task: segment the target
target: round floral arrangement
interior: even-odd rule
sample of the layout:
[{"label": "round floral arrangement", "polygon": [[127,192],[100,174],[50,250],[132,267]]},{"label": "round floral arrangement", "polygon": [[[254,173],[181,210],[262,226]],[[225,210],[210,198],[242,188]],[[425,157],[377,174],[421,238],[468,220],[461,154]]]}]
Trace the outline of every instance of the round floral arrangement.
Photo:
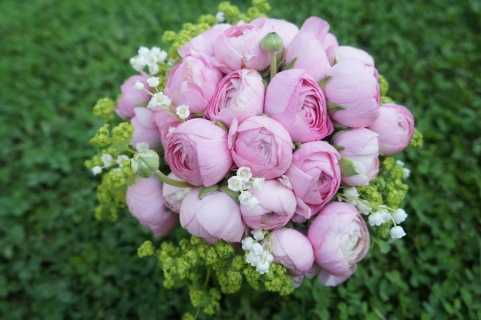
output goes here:
[{"label": "round floral arrangement", "polygon": [[220,3],[217,15],[202,15],[196,24],[185,23],[179,32],[165,31],[163,39],[170,49],[141,47],[129,63],[136,72],[123,83],[118,99],[100,98],[93,111],[103,122],[91,142],[99,152],[85,163],[93,174],[102,176],[97,192],[96,217],[114,220],[124,207],[156,237],[165,237],[154,243],[148,239],[138,249],[139,256],[157,256],[164,275],[164,287],[187,287],[195,311],[211,315],[218,309],[221,295],[238,292],[243,286],[288,295],[306,279],[315,278],[324,286],[338,286],[354,274],[357,265],[375,244],[381,251],[392,241],[407,235],[401,225],[409,215],[401,207],[407,191],[406,180],[410,173],[403,162],[392,157],[410,145],[420,145],[422,141],[414,126],[414,119],[409,109],[389,99],[387,81],[379,74],[372,56],[360,49],[339,44],[327,22],[317,17],[310,17],[299,27],[287,21],[267,18],[268,4],[265,0],[255,0],[245,14],[228,2]]}]

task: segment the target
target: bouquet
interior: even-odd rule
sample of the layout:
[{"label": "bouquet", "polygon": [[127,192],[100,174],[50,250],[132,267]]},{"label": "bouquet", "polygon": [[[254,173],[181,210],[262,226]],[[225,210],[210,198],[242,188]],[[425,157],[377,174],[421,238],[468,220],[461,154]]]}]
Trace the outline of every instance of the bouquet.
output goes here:
[{"label": "bouquet", "polygon": [[255,290],[289,294],[306,279],[315,278],[324,286],[337,286],[353,275],[359,262],[364,259],[370,247],[383,250],[394,240],[407,235],[401,225],[409,215],[401,207],[407,191],[406,180],[410,173],[404,163],[393,158],[410,144],[421,145],[421,136],[415,130],[413,115],[408,109],[389,98],[387,81],[379,74],[373,57],[361,49],[339,44],[326,21],[312,16],[299,27],[287,21],[265,17],[270,5],[265,0],[255,0],[245,14],[228,2],[221,3],[217,15],[202,15],[196,24],[185,23],[179,32],[165,31],[163,38],[169,49],[141,47],[129,61],[136,73],[126,80],[116,101],[106,98],[100,99],[92,110],[103,122],[91,142],[99,152],[85,163],[93,174],[102,176],[97,192],[98,204],[95,212],[98,218],[115,220],[124,207],[156,237],[168,237],[154,243],[148,239],[138,249],[139,257],[156,255],[164,275],[163,283],[166,288],[187,287],[194,310],[210,315],[217,311],[222,294],[236,293],[245,285]]}]

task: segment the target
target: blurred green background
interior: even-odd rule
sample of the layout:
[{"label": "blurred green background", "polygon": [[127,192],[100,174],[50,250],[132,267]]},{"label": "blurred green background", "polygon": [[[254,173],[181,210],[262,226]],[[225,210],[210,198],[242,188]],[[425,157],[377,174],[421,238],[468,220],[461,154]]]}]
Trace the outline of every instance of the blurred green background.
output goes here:
[{"label": "blurred green background", "polygon": [[[89,110],[98,97],[116,95],[121,81],[132,73],[127,61],[140,45],[159,45],[162,32],[167,29],[178,29],[182,22],[192,21],[201,13],[216,12],[216,0],[83,1],[65,0],[0,0],[0,319],[177,319],[189,302],[185,292],[163,290],[154,259],[142,260],[136,257],[136,247],[150,236],[126,214],[115,224],[98,222],[93,217],[95,179],[83,168],[83,162],[92,152],[87,143],[96,126]],[[366,48],[375,58],[380,72],[390,81],[392,97],[410,107],[416,115],[418,128],[425,134],[425,148],[419,151],[409,151],[405,157],[412,169],[411,188],[407,205],[410,216],[406,225],[408,236],[394,245],[389,253],[371,252],[350,281],[334,290],[308,284],[288,299],[266,294],[250,302],[244,295],[224,299],[219,319],[468,319],[481,319],[481,4],[480,0],[381,1],[272,0],[272,16],[289,19],[299,24],[311,14],[326,18],[341,42]],[[233,1],[245,9],[246,1]]]}]

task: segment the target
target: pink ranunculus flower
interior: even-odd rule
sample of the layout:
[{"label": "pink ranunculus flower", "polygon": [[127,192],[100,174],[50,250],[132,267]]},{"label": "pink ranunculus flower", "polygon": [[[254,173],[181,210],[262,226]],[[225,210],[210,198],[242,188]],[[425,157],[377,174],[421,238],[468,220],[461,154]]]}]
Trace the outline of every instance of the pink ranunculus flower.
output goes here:
[{"label": "pink ranunculus flower", "polygon": [[212,122],[205,119],[196,118],[184,122],[175,128],[167,137],[165,152],[165,158],[170,168],[175,175],[195,186],[211,186],[222,180],[231,167],[232,163],[232,159],[229,151],[227,147],[227,135],[226,131]]},{"label": "pink ranunculus flower", "polygon": [[339,151],[342,157],[341,162],[342,173],[343,179],[343,183],[352,186],[368,185],[370,181],[376,177],[379,171],[379,149],[378,134],[368,129],[361,128],[342,131],[335,134],[333,138],[333,143]]},{"label": "pink ranunculus flower", "polygon": [[257,203],[253,205],[249,203],[243,203],[242,200],[240,206],[243,220],[247,226],[253,229],[262,229],[269,230],[279,228],[287,224],[294,214],[296,209],[296,199],[294,193],[289,189],[276,180],[269,180],[262,183],[257,187],[253,187],[249,191],[255,199]]},{"label": "pink ranunculus flower", "polygon": [[[181,204],[183,200],[191,190],[191,188],[183,188],[177,187],[164,183],[162,189],[162,194],[164,198],[166,207],[167,207],[175,213],[179,213],[180,211]],[[168,177],[175,180],[181,181],[175,174],[171,173],[168,176]]]},{"label": "pink ranunculus flower", "polygon": [[363,50],[354,47],[348,46],[339,46],[335,51],[335,59],[337,63],[345,61],[352,60],[360,62],[369,67],[374,67],[375,65],[373,57]]},{"label": "pink ranunculus flower", "polygon": [[325,21],[317,17],[309,17],[304,23],[300,31],[292,41],[285,52],[285,59],[286,63],[290,63],[295,60],[293,67],[296,68],[303,69],[313,77],[316,82],[324,78],[328,73],[331,67],[325,50],[324,43],[329,30],[329,24]]},{"label": "pink ranunculus flower", "polygon": [[229,196],[225,193],[216,191],[207,194],[201,200],[199,197],[199,190],[195,189],[188,194],[183,201],[180,210],[180,222],[183,228],[193,235],[200,237],[210,243],[214,243],[218,240],[223,240],[227,242],[240,242],[245,231],[245,227],[242,221],[238,204]]},{"label": "pink ranunculus flower", "polygon": [[153,232],[155,236],[163,236],[169,233],[175,226],[177,218],[174,214],[165,207],[165,202],[162,193],[162,184],[154,177],[147,178],[137,178],[136,182],[127,189],[126,199],[129,210],[138,221]]},{"label": "pink ranunculus flower", "polygon": [[334,287],[344,282],[351,277],[353,273],[354,273],[356,268],[352,268],[352,272],[347,272],[344,274],[340,275],[336,275],[329,273],[324,270],[321,270],[318,275],[318,279],[321,284],[327,287]]},{"label": "pink ranunculus flower", "polygon": [[158,130],[154,120],[154,112],[151,110],[144,107],[140,107],[134,109],[135,116],[131,119],[131,123],[133,127],[133,132],[131,144],[135,146],[139,143],[144,143],[148,144],[150,148],[155,148],[160,144],[160,140],[161,136]]},{"label": "pink ranunculus flower", "polygon": [[[357,263],[365,257],[369,249],[369,243],[370,241],[368,229],[363,219],[355,207],[350,204],[339,202],[332,202],[324,208],[316,217],[309,227],[308,236],[314,250],[315,261],[324,271],[338,278],[330,280],[336,282],[348,277],[355,271]],[[326,282],[330,282],[323,273],[320,280]]]},{"label": "pink ranunculus flower", "polygon": [[250,23],[259,27],[267,34],[273,32],[277,33],[283,41],[284,48],[287,48],[299,31],[299,29],[296,25],[285,20],[269,18],[262,17],[254,20]]},{"label": "pink ranunculus flower", "polygon": [[336,51],[339,46],[337,39],[335,35],[331,33],[328,33],[324,39],[323,42],[323,46],[331,66],[335,64],[335,55]]},{"label": "pink ranunculus flower", "polygon": [[203,112],[212,96],[214,95],[216,87],[222,76],[221,72],[209,62],[206,58],[201,55],[191,55],[182,59],[180,63],[173,67],[168,76],[165,92],[175,105],[188,105],[192,113]]},{"label": "pink ranunculus flower", "polygon": [[289,134],[281,124],[274,120],[266,116],[256,116],[248,118],[238,125],[237,119],[233,121],[228,134],[228,145],[235,163],[238,167],[245,166],[251,168],[253,175],[257,177],[263,177],[267,179],[271,179],[279,177],[285,173],[291,164],[292,156],[293,144]]},{"label": "pink ranunculus flower", "polygon": [[344,126],[356,128],[366,127],[372,124],[376,119],[379,113],[380,97],[380,88],[376,69],[372,67],[355,60],[348,59],[335,64],[328,74],[328,80],[324,89],[330,108],[332,118],[337,122]]},{"label": "pink ranunculus flower", "polygon": [[160,140],[165,149],[167,139],[167,135],[168,135],[171,129],[176,127],[182,122],[174,113],[167,110],[162,109],[158,108],[160,109],[155,109],[153,115],[154,121],[160,136]]},{"label": "pink ranunculus flower", "polygon": [[300,222],[311,217],[319,212],[335,195],[339,189],[341,180],[340,159],[340,154],[335,148],[326,142],[322,141],[316,141],[303,144],[294,152],[292,164],[286,174],[290,181],[297,199],[298,205],[296,212],[297,216],[296,221]]},{"label": "pink ranunculus flower", "polygon": [[[206,31],[200,34],[184,45],[179,49],[179,53],[182,58],[184,58],[189,55],[194,55],[199,54],[203,55],[209,59],[213,59],[214,57],[214,45],[217,38],[219,36],[226,30],[232,26],[229,24],[217,24],[212,27]],[[211,61],[215,63],[214,60]]]},{"label": "pink ranunculus flower", "polygon": [[307,237],[297,230],[290,228],[281,228],[283,229],[278,229],[272,232],[269,239],[270,250],[274,257],[274,260],[282,264],[295,275],[304,275],[310,271],[314,262],[314,255],[312,246]]},{"label": "pink ranunculus flower", "polygon": [[241,122],[248,117],[262,114],[263,110],[265,87],[261,75],[255,70],[242,69],[237,71],[232,72],[224,77],[220,82],[213,97],[210,102],[205,112],[206,117],[213,120],[221,121],[229,126],[234,118]]},{"label": "pink ranunculus flower", "polygon": [[135,75],[130,77],[122,84],[121,89],[121,94],[118,99],[117,103],[116,112],[118,116],[124,119],[131,119],[134,115],[134,108],[139,107],[145,106],[150,99],[150,95],[146,89],[138,90],[135,85],[138,81],[143,84],[145,88],[149,88],[146,81],[148,77],[144,75]]},{"label": "pink ranunculus flower", "polygon": [[368,128],[379,135],[379,150],[382,155],[392,155],[400,152],[408,146],[414,134],[415,122],[412,113],[405,107],[397,104],[389,103],[381,106],[379,116],[373,124]]},{"label": "pink ranunculus flower", "polygon": [[288,131],[293,141],[298,142],[306,142],[320,140],[333,133],[333,125],[328,115],[325,98],[323,93],[317,82],[302,69],[291,69],[279,73],[272,79],[266,91],[265,106],[265,113],[282,124]]},{"label": "pink ranunculus flower", "polygon": [[215,59],[219,62],[221,70],[226,73],[242,69],[243,68],[259,70],[263,70],[269,66],[271,60],[270,55],[261,49],[260,44],[267,31],[251,23],[245,23],[241,22],[224,31],[215,41],[214,49]]}]

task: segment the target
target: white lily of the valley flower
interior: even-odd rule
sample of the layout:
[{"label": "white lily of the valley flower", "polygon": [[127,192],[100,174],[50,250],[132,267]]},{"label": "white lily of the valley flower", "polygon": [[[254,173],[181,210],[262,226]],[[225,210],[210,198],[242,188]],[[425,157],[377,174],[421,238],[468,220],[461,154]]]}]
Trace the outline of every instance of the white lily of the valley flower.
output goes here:
[{"label": "white lily of the valley flower", "polygon": [[354,203],[357,208],[363,215],[367,215],[371,212],[371,208],[368,201],[363,200],[358,200]]},{"label": "white lily of the valley flower", "polygon": [[186,120],[190,115],[190,110],[189,106],[185,105],[180,105],[176,107],[176,115],[182,120]]},{"label": "white lily of the valley flower", "polygon": [[130,158],[128,156],[124,155],[119,155],[116,160],[117,165],[121,165],[126,161],[130,160]]},{"label": "white lily of the valley flower", "polygon": [[97,175],[101,173],[102,171],[102,167],[98,166],[96,166],[91,169],[93,175]]},{"label": "white lily of the valley flower", "polygon": [[251,250],[255,242],[253,238],[251,237],[246,237],[241,242],[243,251],[247,251]]},{"label": "white lily of the valley flower", "polygon": [[393,226],[390,231],[390,235],[392,239],[399,239],[405,236],[407,234],[401,226]]},{"label": "white lily of the valley flower", "polygon": [[171,99],[166,95],[162,92],[157,92],[159,93],[154,94],[150,100],[147,106],[147,108],[151,109],[162,108],[168,108],[171,104]]},{"label": "white lily of the valley flower", "polygon": [[138,152],[141,152],[149,150],[149,145],[147,143],[143,142],[139,143],[137,143],[135,147]]},{"label": "white lily of the valley flower", "polygon": [[252,177],[252,172],[250,168],[248,167],[239,167],[236,172],[237,177],[238,177],[244,181],[244,182],[248,182]]},{"label": "white lily of the valley flower", "polygon": [[397,209],[392,215],[393,218],[396,224],[400,224],[404,222],[408,216],[408,215],[405,210],[401,208],[402,209]]},{"label": "white lily of the valley flower", "polygon": [[358,199],[359,198],[359,194],[356,188],[354,187],[349,187],[344,189],[343,194],[346,199],[348,202],[352,202]]},{"label": "white lily of the valley flower", "polygon": [[411,173],[410,169],[406,168],[403,168],[403,178],[405,179],[409,178]]},{"label": "white lily of the valley flower", "polygon": [[113,163],[113,159],[112,155],[108,154],[109,153],[104,153],[103,155],[102,153],[101,159],[103,163],[104,168],[109,168]]},{"label": "white lily of the valley flower", "polygon": [[264,239],[265,235],[264,231],[261,229],[259,229],[252,232],[252,233],[255,240],[260,241]]},{"label": "white lily of the valley flower", "polygon": [[390,220],[391,215],[387,212],[385,211],[378,211],[369,215],[368,222],[371,226],[379,226]]},{"label": "white lily of the valley flower", "polygon": [[221,23],[225,21],[225,17],[224,12],[219,11],[218,13],[217,11],[216,18],[217,23]]},{"label": "white lily of the valley flower", "polygon": [[233,176],[229,178],[227,182],[228,182],[228,189],[235,192],[239,192],[243,190],[244,182],[242,179],[237,176]]},{"label": "white lily of the valley flower", "polygon": [[159,86],[160,82],[160,81],[159,77],[150,77],[147,79],[147,83],[150,87],[155,88]]}]

